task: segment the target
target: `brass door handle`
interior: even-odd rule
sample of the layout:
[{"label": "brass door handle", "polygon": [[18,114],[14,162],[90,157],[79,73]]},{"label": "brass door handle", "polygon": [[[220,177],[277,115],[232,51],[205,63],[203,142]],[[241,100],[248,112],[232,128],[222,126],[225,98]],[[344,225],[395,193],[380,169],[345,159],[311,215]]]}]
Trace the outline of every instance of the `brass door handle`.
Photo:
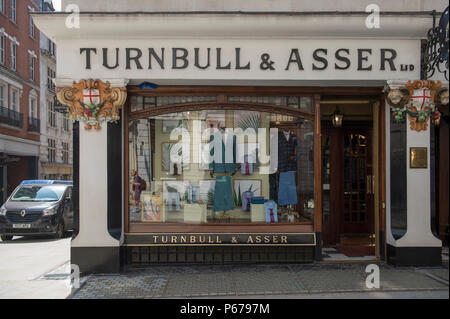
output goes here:
[{"label": "brass door handle", "polygon": [[367,175],[366,178],[366,194],[371,194],[372,192],[372,175]]}]

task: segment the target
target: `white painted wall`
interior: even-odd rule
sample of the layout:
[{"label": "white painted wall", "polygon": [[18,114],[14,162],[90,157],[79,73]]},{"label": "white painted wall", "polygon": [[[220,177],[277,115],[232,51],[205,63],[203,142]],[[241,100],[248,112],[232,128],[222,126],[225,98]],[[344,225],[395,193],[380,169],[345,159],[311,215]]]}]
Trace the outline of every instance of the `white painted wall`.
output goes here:
[{"label": "white painted wall", "polygon": [[[416,79],[420,77],[420,40],[366,39],[344,39],[324,38],[319,40],[313,39],[255,39],[251,38],[243,39],[220,38],[216,39],[164,39],[158,38],[128,39],[103,39],[99,45],[98,39],[64,39],[57,41],[58,51],[57,77],[61,79],[110,78],[123,78],[137,80],[149,80],[156,83],[160,80],[227,80],[231,81],[244,80],[260,81],[264,80],[305,81],[325,80],[330,81],[352,80],[383,81],[387,79]],[[391,72],[387,62],[385,71],[380,70],[380,48],[391,48],[397,50],[396,70]],[[188,57],[189,65],[186,69],[172,69],[172,48],[186,48],[189,53]],[[142,52],[141,64],[144,69],[138,69],[133,61],[130,70],[126,70],[126,48],[139,48]],[[335,51],[341,48],[349,48],[351,64],[348,70],[335,70],[335,63],[344,65],[335,59]],[[357,71],[358,48],[372,49],[372,53],[364,65],[372,64],[372,71]],[[320,48],[327,49],[328,66],[326,70],[313,70],[313,63],[318,66],[323,65],[313,59],[313,52]],[[149,59],[148,48],[154,48],[159,55],[163,46],[165,50],[165,69],[161,68],[153,57],[152,68],[149,70]],[[119,67],[112,70],[103,66],[102,48],[108,48],[109,65],[115,65],[115,49],[119,47]],[[207,49],[211,49],[210,59],[211,65],[208,69],[200,69],[194,66],[194,56],[195,48],[200,48],[200,62],[203,66],[207,61],[206,55]],[[292,63],[286,71],[292,48],[298,48],[304,70],[298,70],[297,64]],[[265,53],[269,54],[275,70],[263,70],[259,67],[262,61],[260,56]],[[97,54],[91,53],[91,69],[86,69],[86,53],[80,54],[80,48],[96,48]],[[216,68],[217,48],[221,48],[222,66],[231,61],[231,70],[221,70]],[[250,62],[250,70],[235,70],[236,48],[240,48],[241,67]],[[401,71],[400,64],[414,65],[414,71]],[[179,60],[178,65],[183,63]]]},{"label": "white painted wall", "polygon": [[107,125],[103,123],[100,130],[85,130],[82,122],[80,125],[80,141],[79,168],[80,172],[79,181],[79,209],[80,213],[79,218],[79,233],[76,238],[72,240],[72,247],[118,247],[120,242],[109,235],[107,227],[107,203],[108,205],[107,191]]},{"label": "white painted wall", "polygon": [[390,0],[317,0],[313,1],[307,0],[201,0],[119,0],[96,1],[88,0],[62,0],[62,6],[63,10],[69,4],[77,4],[82,11],[176,11],[281,11],[365,11],[366,6],[370,4],[378,4],[383,11],[427,11],[435,9],[440,10],[444,9],[449,3],[444,0],[398,0],[394,1]]},{"label": "white painted wall", "polygon": [[[431,233],[431,190],[430,133],[430,127],[433,125],[429,119],[427,130],[418,132],[411,130],[407,122],[407,145],[406,149],[407,155],[406,157],[407,161],[407,230],[405,235],[397,241],[396,246],[399,247],[440,247],[443,243]],[[427,162],[428,164],[426,169],[410,168],[410,147],[426,147],[428,156]]]}]

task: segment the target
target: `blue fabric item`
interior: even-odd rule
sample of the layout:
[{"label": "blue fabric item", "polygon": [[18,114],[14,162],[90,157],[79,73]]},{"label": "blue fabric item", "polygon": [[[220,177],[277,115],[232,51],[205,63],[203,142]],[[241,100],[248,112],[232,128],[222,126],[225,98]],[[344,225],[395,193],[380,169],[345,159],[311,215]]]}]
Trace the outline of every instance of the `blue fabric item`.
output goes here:
[{"label": "blue fabric item", "polygon": [[251,203],[256,204],[264,204],[264,197],[262,196],[254,196],[251,201]]},{"label": "blue fabric item", "polygon": [[266,219],[266,222],[278,222],[277,211],[277,205],[274,200],[269,200],[264,203],[264,207]]},{"label": "blue fabric item", "polygon": [[180,194],[177,192],[168,192],[168,211],[173,211],[173,202],[175,202],[175,209],[176,211],[180,211]]},{"label": "blue fabric item", "polygon": [[214,194],[214,203],[213,207],[214,211],[218,211],[233,210],[234,208],[234,204],[232,192],[231,180],[231,176],[217,176],[216,178]]},{"label": "blue fabric item", "polygon": [[[237,148],[236,135],[232,133],[228,133],[226,144],[223,141],[221,132],[219,130],[210,136],[210,154],[212,157],[212,161],[209,165],[209,170],[211,170],[215,173],[234,173],[237,169],[238,166],[237,161]],[[221,153],[215,153],[215,146],[220,144],[222,148]]]},{"label": "blue fabric item", "polygon": [[242,209],[245,211],[250,211],[250,205],[252,201],[253,195],[254,197],[254,192],[250,191],[246,191],[242,193]]},{"label": "blue fabric item", "polygon": [[269,196],[270,200],[278,201],[277,200],[278,191],[277,193],[278,187],[277,174],[275,173],[269,175],[269,188],[270,194]]},{"label": "blue fabric item", "polygon": [[280,172],[279,179],[278,203],[278,205],[284,206],[285,205],[292,205],[297,204],[298,200],[297,199],[297,194],[295,180],[295,172],[291,171],[287,172]]},{"label": "blue fabric item", "polygon": [[190,184],[187,189],[188,191],[188,196],[187,200],[189,203],[198,201],[200,198],[200,186],[198,185],[194,185]]}]

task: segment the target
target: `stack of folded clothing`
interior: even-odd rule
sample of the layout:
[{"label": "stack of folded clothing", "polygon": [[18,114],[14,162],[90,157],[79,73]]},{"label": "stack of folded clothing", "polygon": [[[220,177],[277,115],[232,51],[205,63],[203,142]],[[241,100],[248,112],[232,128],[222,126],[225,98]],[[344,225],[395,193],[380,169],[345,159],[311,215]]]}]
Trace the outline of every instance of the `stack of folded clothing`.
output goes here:
[{"label": "stack of folded clothing", "polygon": [[251,203],[254,204],[264,204],[264,197],[262,196],[256,196],[252,198]]}]

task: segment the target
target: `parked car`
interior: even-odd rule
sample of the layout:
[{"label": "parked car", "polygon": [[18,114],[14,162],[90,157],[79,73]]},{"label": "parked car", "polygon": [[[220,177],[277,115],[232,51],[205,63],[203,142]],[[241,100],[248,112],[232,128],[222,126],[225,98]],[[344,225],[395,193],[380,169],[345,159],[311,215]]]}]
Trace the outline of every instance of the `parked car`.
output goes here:
[{"label": "parked car", "polygon": [[0,236],[3,241],[11,240],[13,236],[46,235],[51,235],[57,238],[62,238],[68,230],[72,230],[74,225],[73,218],[73,204],[72,193],[73,183],[70,181],[46,180],[25,180],[17,187],[0,209]]}]

